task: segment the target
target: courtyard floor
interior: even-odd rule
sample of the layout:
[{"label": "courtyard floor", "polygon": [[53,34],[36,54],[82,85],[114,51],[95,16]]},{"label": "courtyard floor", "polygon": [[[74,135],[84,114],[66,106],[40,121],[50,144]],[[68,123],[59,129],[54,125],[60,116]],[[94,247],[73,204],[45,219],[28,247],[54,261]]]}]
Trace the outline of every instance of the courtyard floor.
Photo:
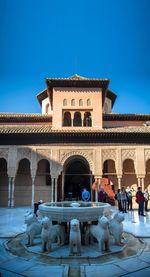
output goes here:
[{"label": "courtyard floor", "polygon": [[[143,275],[145,277],[150,276],[150,212],[147,212],[145,217],[139,216],[136,209],[125,214],[124,227],[124,231],[140,239],[142,247],[134,255],[115,255],[108,261],[104,261],[100,263],[92,263],[89,259],[89,264],[85,263],[80,263],[78,259],[72,259],[72,262],[67,264],[62,260],[57,261],[57,260],[50,263],[45,263],[38,259],[33,255],[28,257],[24,257],[11,254],[7,249],[6,242],[12,238],[25,231],[26,227],[24,223],[24,214],[32,208],[16,208],[12,209],[8,208],[0,208],[0,277],[15,277],[19,276],[36,277],[101,277],[123,276],[132,277],[137,277]],[[130,251],[134,253],[136,245],[134,239]],[[113,211],[117,211],[117,207],[112,207]]]}]

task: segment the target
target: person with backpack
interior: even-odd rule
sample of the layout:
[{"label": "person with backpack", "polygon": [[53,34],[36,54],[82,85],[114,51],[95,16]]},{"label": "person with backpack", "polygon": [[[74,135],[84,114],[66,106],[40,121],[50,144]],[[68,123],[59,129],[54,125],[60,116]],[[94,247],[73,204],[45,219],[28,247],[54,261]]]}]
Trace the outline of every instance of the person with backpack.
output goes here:
[{"label": "person with backpack", "polygon": [[126,190],[127,200],[127,208],[128,210],[132,210],[132,191],[128,186]]},{"label": "person with backpack", "polygon": [[142,216],[146,216],[144,214],[144,204],[145,200],[144,195],[142,191],[141,187],[138,187],[138,190],[136,194],[136,201],[138,205],[138,214]]}]

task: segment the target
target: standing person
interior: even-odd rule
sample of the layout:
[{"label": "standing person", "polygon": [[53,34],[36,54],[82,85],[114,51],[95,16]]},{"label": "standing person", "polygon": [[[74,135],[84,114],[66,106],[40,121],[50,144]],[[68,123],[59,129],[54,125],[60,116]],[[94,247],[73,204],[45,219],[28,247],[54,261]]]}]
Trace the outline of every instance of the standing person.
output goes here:
[{"label": "standing person", "polygon": [[128,210],[132,210],[132,191],[128,186],[126,190],[127,200],[127,206]]},{"label": "standing person", "polygon": [[116,194],[115,197],[116,201],[117,199],[118,205],[118,210],[121,211],[122,211],[121,197],[121,191],[122,190],[118,189]]},{"label": "standing person", "polygon": [[145,204],[145,211],[148,211],[148,206],[149,194],[147,189],[146,188],[144,192]]},{"label": "standing person", "polygon": [[144,213],[144,200],[145,202],[144,194],[142,192],[141,187],[138,187],[138,190],[136,194],[136,201],[138,204],[138,214],[144,216],[145,216]]},{"label": "standing person", "polygon": [[107,195],[103,188],[101,188],[98,193],[98,202],[106,202],[106,197]]},{"label": "standing person", "polygon": [[85,201],[89,201],[90,199],[90,193],[85,187],[82,192],[82,200]]},{"label": "standing person", "polygon": [[124,187],[122,187],[121,190],[121,197],[122,211],[123,213],[127,213],[127,197],[126,192]]}]

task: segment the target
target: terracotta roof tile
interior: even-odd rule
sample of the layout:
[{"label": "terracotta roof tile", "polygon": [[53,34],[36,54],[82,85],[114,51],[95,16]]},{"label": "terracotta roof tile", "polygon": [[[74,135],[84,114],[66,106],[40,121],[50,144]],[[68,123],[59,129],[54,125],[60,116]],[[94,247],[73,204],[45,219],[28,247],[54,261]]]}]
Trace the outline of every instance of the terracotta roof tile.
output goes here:
[{"label": "terracotta roof tile", "polygon": [[67,81],[72,80],[82,80],[80,81],[84,80],[83,81],[87,80],[91,81],[89,80],[94,81],[94,80],[97,81],[104,81],[102,80],[106,81],[109,79],[105,78],[90,78],[84,77],[76,74],[74,75],[69,77],[63,78],[46,78],[46,80],[53,80],[51,81],[55,80],[53,81],[57,80],[55,81],[59,80],[57,81],[62,80],[69,80]]},{"label": "terracotta roof tile", "polygon": [[29,125],[0,125],[0,134],[29,134],[34,133],[38,134],[39,133],[43,134],[58,133],[71,133],[69,134],[76,133],[81,133],[79,134],[85,133],[108,134],[119,134],[117,133],[136,134],[143,133],[147,134],[148,132],[150,135],[150,126],[127,127],[109,128],[98,129],[96,128],[85,128],[87,127],[81,128],[78,127],[74,128],[70,128],[64,127],[60,129],[53,128],[50,126],[37,125],[33,126]]},{"label": "terracotta roof tile", "polygon": [[114,113],[111,113],[107,114],[103,114],[103,120],[109,121],[114,120],[127,120],[131,121],[140,120],[150,120],[150,114],[126,114]]},{"label": "terracotta roof tile", "polygon": [[52,118],[52,116],[50,115],[44,114],[40,114],[36,113],[38,114],[21,113],[0,113],[0,122],[18,122],[16,123],[21,122],[50,122]]}]

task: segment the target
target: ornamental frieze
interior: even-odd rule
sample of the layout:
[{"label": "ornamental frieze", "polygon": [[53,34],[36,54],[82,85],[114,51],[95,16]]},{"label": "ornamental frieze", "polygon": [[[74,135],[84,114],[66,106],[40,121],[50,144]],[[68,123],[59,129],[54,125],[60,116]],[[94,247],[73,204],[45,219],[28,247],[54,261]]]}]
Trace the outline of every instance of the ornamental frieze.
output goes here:
[{"label": "ornamental frieze", "polygon": [[145,161],[149,160],[150,158],[150,149],[145,149],[144,151]]},{"label": "ornamental frieze", "polygon": [[18,148],[17,151],[17,160],[19,161],[26,158],[27,159],[31,161],[31,149],[29,148]]},{"label": "ornamental frieze", "polygon": [[1,148],[0,151],[0,158],[4,158],[4,159],[8,160],[8,153],[9,149],[7,148],[3,149],[5,148]]},{"label": "ornamental frieze", "polygon": [[102,150],[102,160],[103,162],[107,160],[111,160],[109,159],[116,161],[116,156],[117,158],[116,153],[116,149],[104,149],[106,150]]},{"label": "ornamental frieze", "polygon": [[51,150],[49,149],[38,149],[36,150],[37,156],[37,161],[42,160],[40,159],[45,159],[50,160],[51,156]]},{"label": "ornamental frieze", "polygon": [[97,88],[93,89],[88,89],[90,88],[82,89],[82,90],[79,88],[75,88],[77,89],[72,88],[68,89],[62,88],[61,89],[57,88],[58,89],[54,89],[58,92],[61,93],[61,92],[70,94],[71,93],[80,93],[78,94],[85,93],[99,93],[100,89],[99,88],[95,89]]},{"label": "ornamental frieze", "polygon": [[63,165],[68,158],[75,156],[80,156],[85,158],[88,162],[90,166],[90,169],[93,170],[93,151],[91,150],[76,150],[72,151],[68,150],[61,150],[60,153],[60,162],[62,165],[63,167]]},{"label": "ornamental frieze", "polygon": [[130,159],[135,160],[136,158],[136,153],[135,149],[122,149],[121,152],[122,161],[127,160],[125,159]]}]

